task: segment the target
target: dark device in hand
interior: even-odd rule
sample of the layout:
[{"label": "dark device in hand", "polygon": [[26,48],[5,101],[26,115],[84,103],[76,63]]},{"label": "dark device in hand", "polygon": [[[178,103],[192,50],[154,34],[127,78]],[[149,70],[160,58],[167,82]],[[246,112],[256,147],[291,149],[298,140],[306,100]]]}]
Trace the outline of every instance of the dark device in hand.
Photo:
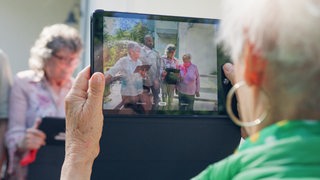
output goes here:
[{"label": "dark device in hand", "polygon": [[165,70],[167,74],[166,75],[164,79],[167,84],[177,84],[179,80],[179,76],[180,70],[178,69],[170,68],[166,68]]},{"label": "dark device in hand", "polygon": [[134,71],[134,73],[139,73],[139,71],[148,71],[150,69],[151,65],[140,65],[136,67]]},{"label": "dark device in hand", "polygon": [[[170,179],[190,179],[198,174],[209,165],[220,160],[233,153],[240,141],[240,128],[233,123],[226,114],[225,101],[227,91],[231,88],[231,83],[224,83],[225,79],[221,66],[229,60],[217,45],[215,41],[219,26],[219,20],[215,19],[132,13],[124,12],[113,12],[101,10],[96,10],[91,16],[91,73],[98,72],[107,73],[116,63],[119,59],[127,55],[126,47],[129,41],[140,43],[142,48],[145,34],[151,34],[154,39],[154,49],[161,57],[165,56],[165,49],[168,43],[176,45],[176,57],[182,65],[182,56],[187,53],[191,54],[193,63],[197,66],[200,76],[200,97],[195,97],[193,111],[179,111],[176,105],[179,101],[179,96],[174,93],[172,109],[161,106],[151,110],[142,111],[138,113],[127,111],[125,107],[121,105],[121,88],[126,86],[127,80],[119,73],[122,78],[106,86],[106,91],[103,103],[104,120],[104,128],[101,140],[100,153],[94,164],[91,179],[151,179],[155,180]],[[161,87],[160,92],[165,90],[162,83],[163,79],[156,85]],[[159,93],[160,100],[159,105],[166,104]],[[163,71],[169,67],[162,67]],[[143,102],[138,106],[144,106]],[[134,66],[130,70],[134,71]],[[149,72],[155,67],[151,67]]]},{"label": "dark device in hand", "polygon": [[[92,14],[91,21],[91,73],[98,72],[107,73],[110,68],[112,68],[119,59],[127,55],[127,44],[132,41],[143,45],[145,35],[150,34],[154,37],[154,47],[155,51],[159,52],[159,56],[165,56],[165,47],[169,44],[176,44],[176,58],[182,66],[182,56],[187,53],[192,54],[192,63],[197,65],[200,76],[200,97],[196,97],[194,103],[194,107],[192,111],[179,111],[178,106],[178,95],[174,95],[172,108],[152,108],[152,110],[145,110],[140,114],[125,112],[124,107],[121,103],[121,88],[126,85],[126,82],[120,80],[107,85],[104,100],[103,110],[105,114],[114,115],[128,114],[136,116],[182,116],[187,115],[198,116],[209,116],[213,117],[227,114],[225,106],[226,99],[226,95],[231,85],[226,79],[221,69],[223,64],[229,60],[215,41],[219,28],[219,19],[184,17],[134,13],[106,11],[102,10],[97,10]],[[161,101],[154,106],[161,107],[166,106],[168,102],[162,102],[164,89],[161,89],[159,95]],[[178,84],[177,79],[171,78],[176,76],[168,76],[167,79],[172,84]],[[167,73],[179,76],[178,68],[177,72]],[[163,69],[167,71],[171,69]],[[146,102],[138,102],[143,104]]]}]

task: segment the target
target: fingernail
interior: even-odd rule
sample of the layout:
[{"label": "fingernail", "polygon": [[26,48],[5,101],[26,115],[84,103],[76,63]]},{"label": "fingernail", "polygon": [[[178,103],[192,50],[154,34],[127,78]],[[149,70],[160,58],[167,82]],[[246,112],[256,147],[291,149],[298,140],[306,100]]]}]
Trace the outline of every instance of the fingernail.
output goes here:
[{"label": "fingernail", "polygon": [[95,80],[97,83],[103,82],[102,81],[102,77],[100,75],[96,75]]},{"label": "fingernail", "polygon": [[224,65],[224,70],[228,72],[231,72],[232,70],[232,65],[229,63],[228,63]]}]

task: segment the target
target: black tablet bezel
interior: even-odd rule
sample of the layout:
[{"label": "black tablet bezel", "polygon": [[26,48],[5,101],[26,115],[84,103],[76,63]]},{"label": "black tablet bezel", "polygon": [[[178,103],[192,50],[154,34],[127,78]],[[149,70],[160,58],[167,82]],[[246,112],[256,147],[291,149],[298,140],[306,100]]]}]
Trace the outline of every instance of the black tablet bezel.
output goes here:
[{"label": "black tablet bezel", "polygon": [[64,146],[65,144],[65,118],[61,117],[52,117],[46,116],[48,117],[43,117],[40,124],[38,128],[46,134],[46,145],[51,145]]},{"label": "black tablet bezel", "polygon": [[[103,72],[103,68],[102,64],[103,56],[102,52],[103,42],[103,19],[105,16],[112,17],[121,17],[140,18],[145,18],[155,20],[162,20],[183,22],[198,23],[204,23],[219,24],[219,19],[200,18],[192,17],[187,17],[171,16],[163,15],[145,14],[135,13],[121,12],[111,11],[97,10],[93,12],[91,17],[90,38],[90,53],[91,75],[95,72]],[[139,114],[133,116],[166,116],[164,117],[173,116],[178,117],[189,116],[203,117],[226,116],[226,110],[225,106],[226,98],[227,93],[231,87],[230,82],[226,81],[226,78],[223,73],[222,65],[229,61],[228,56],[224,55],[221,50],[221,58],[217,60],[217,64],[218,102],[218,111],[195,111],[189,112],[185,111],[181,113],[180,111],[170,111],[169,113],[166,111],[157,111],[157,113]],[[119,115],[116,110],[103,110],[104,114],[115,115]]]}]

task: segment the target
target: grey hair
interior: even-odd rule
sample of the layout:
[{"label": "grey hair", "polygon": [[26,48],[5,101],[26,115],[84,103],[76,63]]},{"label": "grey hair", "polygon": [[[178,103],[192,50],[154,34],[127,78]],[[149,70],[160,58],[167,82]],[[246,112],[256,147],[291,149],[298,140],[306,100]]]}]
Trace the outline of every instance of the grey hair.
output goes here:
[{"label": "grey hair", "polygon": [[31,48],[30,53],[29,63],[30,69],[37,71],[42,72],[45,64],[53,55],[62,49],[66,48],[67,49],[74,53],[81,53],[83,46],[82,41],[79,33],[76,29],[70,26],[63,24],[55,24],[53,25],[44,27],[41,32],[33,47]]},{"label": "grey hair", "polygon": [[130,41],[127,46],[128,50],[128,52],[131,50],[135,51],[139,51],[141,48],[141,46],[137,43],[133,41]]},{"label": "grey hair", "polygon": [[222,18],[219,35],[219,42],[222,42],[224,47],[229,53],[233,61],[241,61],[245,44],[249,43],[253,45],[254,53],[258,54],[263,59],[268,61],[268,67],[266,70],[266,78],[264,89],[269,90],[270,97],[282,97],[280,98],[269,98],[271,104],[280,107],[288,106],[287,100],[298,102],[297,104],[291,103],[290,106],[299,106],[306,107],[311,112],[318,112],[318,104],[320,100],[319,85],[317,82],[320,76],[320,0],[224,0]]},{"label": "grey hair", "polygon": [[277,61],[288,65],[308,61],[319,61],[320,55],[320,0],[231,0],[224,0],[221,27],[219,37],[225,47],[229,52],[234,61],[241,59],[244,44],[247,41],[253,44],[256,52],[269,61]]},{"label": "grey hair", "polygon": [[148,38],[152,38],[153,40],[153,36],[151,34],[147,34],[144,36],[144,40],[145,42]]},{"label": "grey hair", "polygon": [[191,60],[191,54],[189,53],[185,54],[184,54],[182,58],[183,59],[187,59]]},{"label": "grey hair", "polygon": [[176,48],[174,44],[168,44],[165,49],[165,54],[166,56],[169,52],[176,51]]}]

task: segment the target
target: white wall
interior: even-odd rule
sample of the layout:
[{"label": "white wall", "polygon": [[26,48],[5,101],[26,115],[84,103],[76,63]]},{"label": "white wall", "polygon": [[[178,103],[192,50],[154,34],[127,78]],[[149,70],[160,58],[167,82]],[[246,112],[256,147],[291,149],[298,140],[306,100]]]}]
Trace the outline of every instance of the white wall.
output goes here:
[{"label": "white wall", "polygon": [[29,51],[35,40],[44,26],[49,25],[56,23],[62,23],[66,18],[69,11],[73,5],[77,0],[1,0],[0,9],[0,48],[4,50],[8,55],[10,59],[10,63],[14,74],[19,71],[23,70],[28,69],[28,65]]},{"label": "white wall", "polygon": [[107,0],[103,1],[99,0],[89,0],[91,7],[91,11],[98,8],[106,10],[119,11],[136,12],[140,13],[161,14],[183,16],[201,17],[214,18],[220,18],[220,10],[219,8],[221,0],[182,0],[184,1],[176,0],[121,0],[123,1],[115,0]]},{"label": "white wall", "polygon": [[210,25],[204,24],[193,24],[191,28],[188,23],[180,23],[179,32],[179,58],[182,59],[182,56],[186,53],[190,53],[192,57],[192,63],[196,64],[199,70],[200,75],[209,75],[212,73],[217,71],[217,55],[214,46],[215,48],[214,34],[215,36],[216,31],[215,27]]},{"label": "white wall", "polygon": [[219,19],[220,17],[220,4],[221,0],[173,0],[102,0],[82,0],[82,4],[88,4],[87,13],[83,19],[83,23],[82,27],[86,41],[85,59],[84,66],[89,64],[89,55],[90,51],[89,46],[89,36],[90,32],[89,25],[89,21],[91,13],[96,9],[100,9],[112,11],[131,12],[151,14],[173,15],[176,16],[201,17]]}]

